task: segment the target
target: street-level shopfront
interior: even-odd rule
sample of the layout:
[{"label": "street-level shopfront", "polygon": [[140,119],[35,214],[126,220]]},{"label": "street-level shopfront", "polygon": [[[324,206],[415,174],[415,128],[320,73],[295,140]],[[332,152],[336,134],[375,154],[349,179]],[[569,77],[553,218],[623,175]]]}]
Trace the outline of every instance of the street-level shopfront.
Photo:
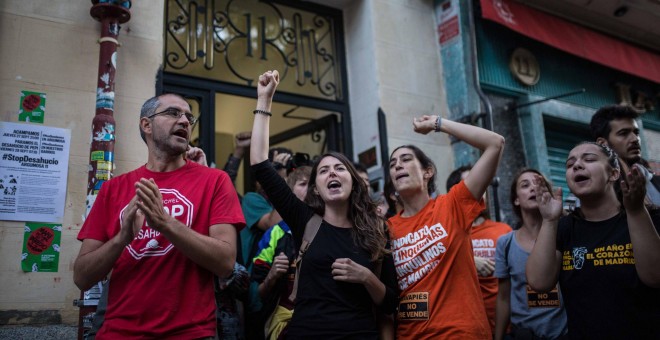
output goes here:
[{"label": "street-level shopfront", "polygon": [[[570,149],[579,142],[592,139],[588,125],[593,114],[601,106],[628,103],[642,114],[639,123],[641,131],[643,155],[657,172],[660,168],[660,98],[660,53],[647,50],[528,7],[517,2],[502,0],[476,0],[473,9],[479,84],[492,107],[493,129],[507,138],[507,145],[499,170],[499,201],[504,220],[511,223],[516,220],[511,211],[508,194],[512,179],[519,168],[528,167],[539,169],[553,181],[555,186],[563,186],[565,199],[569,193],[565,181],[565,160]],[[443,59],[445,66],[450,61]],[[466,28],[462,34],[468,33]]]}]

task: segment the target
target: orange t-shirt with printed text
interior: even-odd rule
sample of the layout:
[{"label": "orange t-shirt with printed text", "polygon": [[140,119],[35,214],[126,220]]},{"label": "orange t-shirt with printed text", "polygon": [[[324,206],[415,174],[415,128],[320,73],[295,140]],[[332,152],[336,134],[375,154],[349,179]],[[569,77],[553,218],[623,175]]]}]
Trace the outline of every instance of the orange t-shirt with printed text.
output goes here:
[{"label": "orange t-shirt with printed text", "polygon": [[[471,235],[473,251],[474,256],[488,259],[495,262],[495,256],[497,240],[500,236],[508,233],[512,231],[511,227],[507,224],[487,219],[479,225],[471,228]],[[481,291],[484,302],[489,323],[492,331],[494,331],[495,323],[496,300],[498,288],[498,279],[491,275],[486,277],[478,276]]]},{"label": "orange t-shirt with printed text", "polygon": [[488,339],[492,338],[480,290],[474,262],[470,233],[472,222],[484,208],[483,201],[475,199],[462,181],[451,189],[449,193],[430,200],[426,206],[415,215],[407,218],[397,215],[389,219],[392,236],[392,247],[399,286],[401,291],[398,315],[397,339]]}]

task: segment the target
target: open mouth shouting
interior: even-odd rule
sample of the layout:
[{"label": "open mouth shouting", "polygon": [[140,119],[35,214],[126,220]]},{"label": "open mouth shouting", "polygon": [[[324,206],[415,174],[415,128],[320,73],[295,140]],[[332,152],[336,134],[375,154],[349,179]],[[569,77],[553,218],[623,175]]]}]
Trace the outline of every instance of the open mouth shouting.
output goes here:
[{"label": "open mouth shouting", "polygon": [[396,181],[400,180],[401,178],[405,178],[410,176],[406,173],[400,173],[396,175],[395,178]]},{"label": "open mouth shouting", "polygon": [[579,186],[583,186],[587,184],[590,178],[587,176],[583,174],[577,174],[579,175],[575,175],[573,179],[574,183]]},{"label": "open mouth shouting", "polygon": [[327,188],[332,192],[338,191],[342,186],[342,185],[339,181],[335,180],[333,180],[328,183]]},{"label": "open mouth shouting", "polygon": [[176,129],[173,133],[174,136],[180,137],[186,140],[186,142],[187,142],[189,135],[188,130],[183,128],[178,128],[180,129]]}]

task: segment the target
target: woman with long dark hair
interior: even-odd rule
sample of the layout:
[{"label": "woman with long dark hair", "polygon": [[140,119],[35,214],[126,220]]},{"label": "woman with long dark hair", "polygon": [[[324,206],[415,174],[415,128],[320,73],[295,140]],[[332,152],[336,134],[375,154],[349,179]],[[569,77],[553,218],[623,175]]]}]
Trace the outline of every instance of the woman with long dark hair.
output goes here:
[{"label": "woman with long dark hair", "polygon": [[[559,282],[567,313],[569,334],[572,339],[660,339],[660,217],[657,210],[648,208],[644,205],[645,191],[645,179],[637,163],[628,171],[622,174],[616,153],[606,146],[591,142],[584,142],[571,149],[566,164],[566,181],[571,191],[580,201],[580,207],[572,214],[562,217],[561,191],[552,192],[537,183],[537,199],[543,220],[542,226],[526,267],[527,279],[530,286],[537,291],[544,292],[551,289]],[[622,201],[618,200],[615,188],[619,184],[621,189]]]},{"label": "woman with long dark hair", "polygon": [[567,335],[567,324],[563,301],[556,286],[549,294],[541,294],[529,289],[525,273],[526,262],[533,247],[541,227],[542,217],[538,207],[536,184],[538,182],[548,190],[552,189],[551,183],[542,173],[534,169],[526,168],[519,171],[511,185],[510,192],[510,200],[514,212],[520,220],[519,228],[514,231],[502,236],[497,240],[496,261],[494,276],[498,278],[498,288],[496,308],[495,340],[503,339],[509,324],[511,325],[511,333],[514,339],[538,338],[543,339],[558,339]]},{"label": "woman with long dark hair", "polygon": [[450,338],[473,339],[491,339],[491,330],[486,314],[473,257],[471,237],[472,223],[485,208],[482,198],[496,171],[504,145],[504,138],[496,133],[474,126],[443,119],[438,116],[423,116],[413,120],[415,132],[425,134],[434,131],[447,133],[483,151],[481,156],[466,178],[453,187],[447,194],[432,198],[435,187],[436,168],[430,158],[416,146],[407,145],[396,148],[390,156],[390,177],[404,210],[389,219],[396,270],[401,291],[398,315],[397,338],[402,339],[441,339]]},{"label": "woman with long dark hair", "polygon": [[[268,71],[259,77],[257,108],[255,112],[250,155],[252,167],[259,181],[277,210],[290,227],[297,249],[301,246],[305,227],[315,214],[323,218],[320,227],[303,259],[298,278],[299,282],[294,313],[287,332],[287,338],[295,339],[316,337],[324,339],[377,339],[379,335],[374,307],[380,312],[392,314],[396,307],[396,279],[391,255],[386,248],[387,239],[384,219],[376,213],[376,206],[370,199],[367,186],[357,173],[351,161],[340,153],[330,152],[320,157],[313,165],[305,202],[299,201],[267,161],[270,113],[272,98],[279,80],[278,71]],[[393,336],[391,326],[390,332],[381,334],[384,339]]]}]

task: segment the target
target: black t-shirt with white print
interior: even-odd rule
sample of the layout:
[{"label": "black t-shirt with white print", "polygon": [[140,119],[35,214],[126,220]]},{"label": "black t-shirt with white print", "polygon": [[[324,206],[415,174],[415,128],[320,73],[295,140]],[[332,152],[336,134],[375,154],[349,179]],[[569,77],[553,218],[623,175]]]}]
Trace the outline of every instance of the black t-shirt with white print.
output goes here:
[{"label": "black t-shirt with white print", "polygon": [[[561,218],[559,222],[557,240],[557,249],[562,255],[562,260],[559,281],[567,312],[569,334],[572,339],[660,339],[660,289],[651,288],[642,283],[635,268],[635,260],[625,212],[621,212],[612,218],[597,222],[586,221],[575,214]],[[657,210],[650,213],[655,227],[660,234],[660,215]]]},{"label": "black t-shirt with white print", "polygon": [[[369,253],[354,242],[351,229],[338,227],[323,221],[302,262],[294,311],[286,336],[287,339],[378,339],[378,330],[373,308],[374,304],[365,286],[361,284],[333,280],[332,265],[337,258],[349,258],[373,271],[376,265],[376,261],[371,261]],[[297,249],[301,246],[305,227],[314,213],[312,209],[294,195],[284,181],[267,161],[252,166],[253,171],[276,209],[289,226]],[[387,314],[393,314],[397,305],[398,287],[392,254],[388,254],[383,259],[380,278],[386,287],[386,293],[380,309]]]}]

